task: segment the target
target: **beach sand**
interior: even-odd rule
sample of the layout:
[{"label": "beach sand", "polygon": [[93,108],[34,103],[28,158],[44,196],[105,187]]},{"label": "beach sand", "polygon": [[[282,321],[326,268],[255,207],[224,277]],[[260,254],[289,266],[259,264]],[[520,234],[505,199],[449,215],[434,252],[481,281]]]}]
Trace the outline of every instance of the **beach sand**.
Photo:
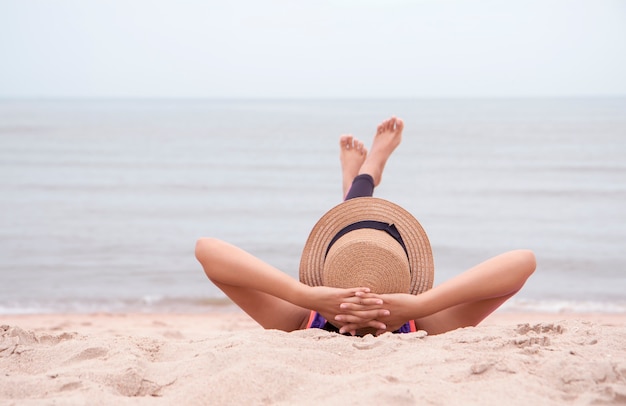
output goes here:
[{"label": "beach sand", "polygon": [[248,404],[255,405],[373,404],[392,405],[549,405],[626,404],[626,314],[598,314],[496,313],[478,327],[461,329],[437,336],[428,336],[423,332],[400,335],[386,334],[379,337],[347,337],[319,330],[307,330],[290,333],[261,329],[243,313],[233,309],[203,314],[100,314],[0,315],[0,405],[109,405],[113,404],[196,405]]}]

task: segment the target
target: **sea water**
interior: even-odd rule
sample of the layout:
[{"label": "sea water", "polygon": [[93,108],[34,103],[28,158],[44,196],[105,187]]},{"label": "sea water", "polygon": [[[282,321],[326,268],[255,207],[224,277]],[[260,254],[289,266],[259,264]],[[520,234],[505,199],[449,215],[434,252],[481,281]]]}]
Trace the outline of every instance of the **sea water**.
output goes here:
[{"label": "sea water", "polygon": [[437,284],[490,257],[514,248],[532,248],[538,259],[537,271],[506,309],[626,312],[626,98],[585,99],[453,100],[268,100],[0,101],[0,313],[127,311],[203,311],[228,301],[206,277],[194,257],[194,242],[201,236],[217,237],[239,246],[297,278],[301,250],[312,226],[324,212],[341,201],[341,175],[338,154],[338,137],[349,132],[370,145],[378,123],[393,114],[403,118],[406,124],[402,143],[390,159],[375,195],[398,203],[414,214],[429,235],[435,262]]}]

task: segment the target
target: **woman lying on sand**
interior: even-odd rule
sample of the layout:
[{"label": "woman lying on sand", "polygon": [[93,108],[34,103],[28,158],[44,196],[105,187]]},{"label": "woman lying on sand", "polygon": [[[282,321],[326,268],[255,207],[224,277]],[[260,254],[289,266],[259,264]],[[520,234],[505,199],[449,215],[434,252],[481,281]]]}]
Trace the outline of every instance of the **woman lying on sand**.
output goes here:
[{"label": "woman lying on sand", "polygon": [[356,335],[423,330],[433,335],[464,327],[476,325],[520,290],[536,267],[534,254],[527,250],[510,251],[494,257],[431,289],[432,283],[432,256],[426,235],[417,221],[408,213],[391,202],[371,197],[375,186],[379,186],[387,159],[400,143],[404,124],[401,119],[393,117],[379,124],[369,154],[362,142],[347,134],[340,137],[340,153],[345,201],[324,215],[313,230],[304,250],[300,272],[300,282],[239,248],[217,239],[203,238],[198,240],[195,253],[209,279],[264,328],[290,331],[312,327]]}]

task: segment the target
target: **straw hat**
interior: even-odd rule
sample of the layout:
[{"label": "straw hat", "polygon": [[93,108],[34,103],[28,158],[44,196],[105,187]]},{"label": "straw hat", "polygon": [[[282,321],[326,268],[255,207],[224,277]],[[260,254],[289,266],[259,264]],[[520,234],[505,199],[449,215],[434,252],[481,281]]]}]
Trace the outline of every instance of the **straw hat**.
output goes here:
[{"label": "straw hat", "polygon": [[411,214],[396,204],[382,199],[370,197],[362,197],[348,200],[331,209],[319,220],[312,230],[304,247],[300,265],[300,281],[311,286],[354,287],[368,287],[375,293],[405,293],[418,294],[433,287],[434,269],[431,247],[427,236],[420,224]]}]

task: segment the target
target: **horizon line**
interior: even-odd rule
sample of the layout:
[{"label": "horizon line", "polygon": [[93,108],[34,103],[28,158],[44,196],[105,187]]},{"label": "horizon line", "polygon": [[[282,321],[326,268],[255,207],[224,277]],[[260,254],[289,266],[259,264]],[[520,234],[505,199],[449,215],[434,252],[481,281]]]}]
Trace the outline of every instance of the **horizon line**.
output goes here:
[{"label": "horizon line", "polygon": [[252,102],[273,101],[277,102],[284,101],[366,101],[402,101],[439,100],[443,101],[460,100],[527,100],[572,99],[619,99],[626,98],[626,94],[582,94],[578,95],[529,95],[503,96],[424,96],[414,97],[408,96],[390,97],[386,96],[380,97],[335,97],[331,96],[323,97],[255,97],[203,96],[199,97],[195,96],[47,96],[43,97],[39,96],[0,96],[0,102],[31,101],[39,101],[43,102],[50,101],[248,101]]}]

